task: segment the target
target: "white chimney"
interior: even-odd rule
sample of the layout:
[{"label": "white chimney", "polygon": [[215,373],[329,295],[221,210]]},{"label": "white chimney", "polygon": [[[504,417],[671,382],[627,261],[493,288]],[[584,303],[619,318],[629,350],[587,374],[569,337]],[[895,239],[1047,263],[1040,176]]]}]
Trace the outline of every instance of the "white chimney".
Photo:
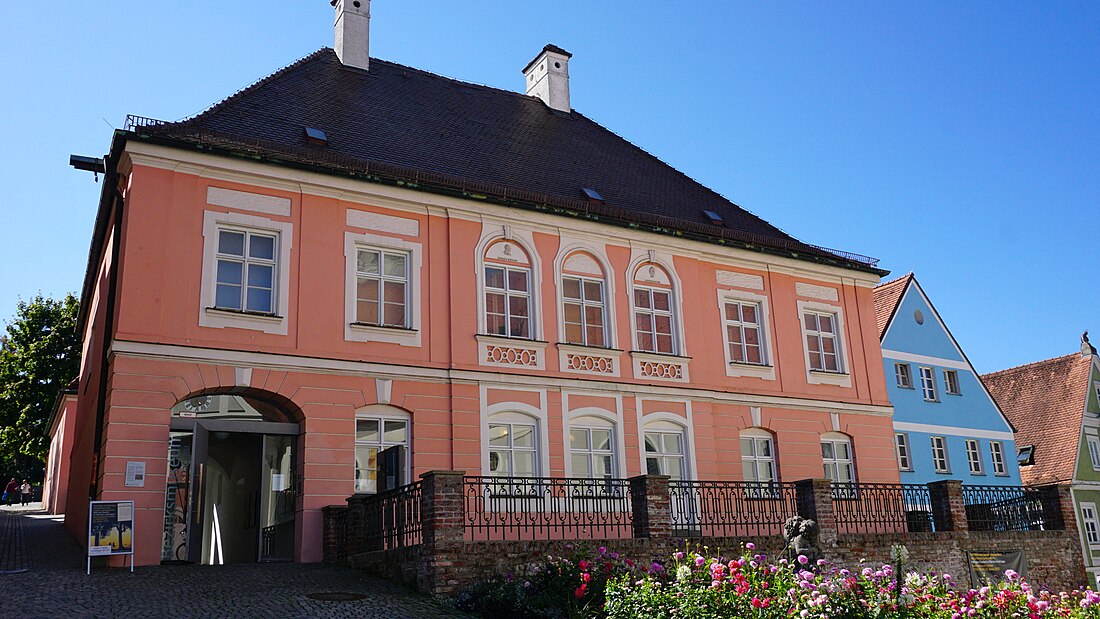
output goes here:
[{"label": "white chimney", "polygon": [[568,62],[572,55],[565,50],[553,45],[547,45],[523,70],[526,82],[526,95],[540,98],[546,105],[555,110],[566,112],[571,111],[569,85]]},{"label": "white chimney", "polygon": [[369,68],[369,36],[370,0],[332,0],[331,4],[335,7],[335,51],[342,64],[366,70]]}]

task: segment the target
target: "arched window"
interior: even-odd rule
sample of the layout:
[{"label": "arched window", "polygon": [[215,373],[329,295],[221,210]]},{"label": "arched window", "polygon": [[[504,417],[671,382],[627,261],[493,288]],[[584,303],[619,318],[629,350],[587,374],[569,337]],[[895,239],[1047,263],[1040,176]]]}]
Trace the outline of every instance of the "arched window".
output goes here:
[{"label": "arched window", "polygon": [[[355,430],[355,492],[372,494],[391,486],[399,486],[409,482],[411,466],[410,417],[405,411],[387,405],[371,405],[356,411]],[[379,481],[380,468],[393,479]]]},{"label": "arched window", "polygon": [[490,245],[484,255],[484,301],[486,334],[527,339],[534,339],[535,332],[531,317],[533,284],[531,260],[522,247],[513,241],[501,240]]},{"label": "arched window", "polygon": [[575,418],[569,425],[570,477],[588,479],[612,479],[616,477],[616,444],[614,426],[610,421],[593,416]]},{"label": "arched window", "polygon": [[490,416],[488,424],[488,475],[500,477],[539,477],[539,446],[538,423],[535,418],[519,413],[503,413]]},{"label": "arched window", "polygon": [[654,421],[645,425],[644,434],[644,445],[646,461],[646,473],[653,475],[668,475],[674,480],[690,479],[686,455],[686,439],[684,427],[669,421]]},{"label": "arched window", "polygon": [[853,484],[856,480],[851,440],[848,436],[840,433],[833,432],[822,435],[821,440],[821,447],[825,478],[837,484]]},{"label": "arched window", "polygon": [[772,433],[759,428],[749,428],[741,432],[740,437],[743,480],[747,482],[759,482],[763,484],[770,484],[778,480],[774,439]]},{"label": "arched window", "polygon": [[632,283],[632,297],[634,309],[634,324],[636,349],[640,351],[664,354],[679,354],[679,345],[675,334],[676,314],[675,302],[671,280],[664,268],[654,263],[643,263],[635,272]]},{"label": "arched window", "polygon": [[565,343],[599,347],[609,347],[610,341],[607,325],[607,295],[604,272],[598,261],[585,252],[574,252],[563,262],[561,276],[564,331],[564,339]]}]

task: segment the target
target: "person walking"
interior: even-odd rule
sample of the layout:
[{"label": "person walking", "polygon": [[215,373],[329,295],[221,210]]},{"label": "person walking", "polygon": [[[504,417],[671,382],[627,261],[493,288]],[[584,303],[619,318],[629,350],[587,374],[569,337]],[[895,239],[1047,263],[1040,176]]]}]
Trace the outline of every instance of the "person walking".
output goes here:
[{"label": "person walking", "polygon": [[7,506],[12,506],[16,498],[16,494],[18,490],[18,485],[15,478],[12,478],[7,484],[4,489],[4,497],[6,497]]},{"label": "person walking", "polygon": [[24,479],[20,487],[19,486],[20,494],[21,506],[27,506],[30,502],[32,490],[31,484],[29,484],[28,480]]}]

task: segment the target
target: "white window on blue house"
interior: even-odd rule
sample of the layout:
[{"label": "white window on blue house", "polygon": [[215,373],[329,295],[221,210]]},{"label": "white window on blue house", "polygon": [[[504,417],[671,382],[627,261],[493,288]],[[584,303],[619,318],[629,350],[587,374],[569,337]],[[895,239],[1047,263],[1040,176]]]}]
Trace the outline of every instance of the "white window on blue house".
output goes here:
[{"label": "white window on blue house", "polygon": [[1094,470],[1100,470],[1100,437],[1089,435],[1086,438],[1092,466]]},{"label": "white window on blue house", "polygon": [[1082,523],[1084,527],[1086,539],[1087,543],[1091,546],[1100,545],[1100,523],[1097,518],[1097,511],[1094,503],[1082,503],[1081,507]]},{"label": "white window on blue house", "polygon": [[957,371],[953,370],[944,370],[944,380],[946,393],[952,395],[961,395]]},{"label": "white window on blue house", "polygon": [[965,444],[969,470],[972,475],[985,475],[981,455],[979,441],[972,439],[966,439]]},{"label": "white window on blue house", "polygon": [[912,466],[909,438],[907,434],[903,433],[896,433],[895,438],[896,448],[899,470],[906,471],[912,471]]},{"label": "white window on blue house", "polygon": [[922,389],[924,400],[934,402],[938,401],[937,388],[936,389],[935,374],[932,367],[919,367]]},{"label": "white window on blue house", "polygon": [[895,363],[895,371],[897,386],[900,388],[912,389],[913,385],[910,364],[906,363]]},{"label": "white window on blue house", "polygon": [[941,436],[933,436],[931,439],[932,455],[935,472],[940,473],[950,473],[948,455],[945,438]]},{"label": "white window on blue house", "polygon": [[1004,447],[1003,443],[999,441],[991,441],[990,444],[991,456],[994,474],[998,476],[1008,476],[1007,469],[1005,464]]}]

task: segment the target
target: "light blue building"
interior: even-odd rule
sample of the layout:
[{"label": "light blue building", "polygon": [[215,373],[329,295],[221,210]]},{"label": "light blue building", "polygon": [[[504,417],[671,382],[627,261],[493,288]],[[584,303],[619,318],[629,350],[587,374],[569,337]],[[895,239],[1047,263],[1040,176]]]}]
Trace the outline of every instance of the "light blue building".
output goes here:
[{"label": "light blue building", "polygon": [[894,409],[895,449],[903,483],[925,483],[949,479],[961,480],[965,485],[1021,485],[1014,441],[1014,429],[983,385],[978,375],[912,273],[875,287],[874,298],[889,397]]}]

